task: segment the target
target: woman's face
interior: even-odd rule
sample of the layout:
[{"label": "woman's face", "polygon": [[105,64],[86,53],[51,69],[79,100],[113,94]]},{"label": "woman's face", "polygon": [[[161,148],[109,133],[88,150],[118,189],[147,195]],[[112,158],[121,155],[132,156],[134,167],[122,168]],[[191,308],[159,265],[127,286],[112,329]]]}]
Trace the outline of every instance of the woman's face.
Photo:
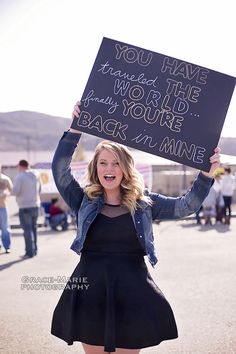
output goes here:
[{"label": "woman's face", "polygon": [[97,170],[98,178],[101,184],[105,190],[113,190],[120,189],[120,185],[123,177],[123,173],[119,165],[119,163],[115,156],[109,150],[103,149],[100,153],[98,157],[97,166]]}]

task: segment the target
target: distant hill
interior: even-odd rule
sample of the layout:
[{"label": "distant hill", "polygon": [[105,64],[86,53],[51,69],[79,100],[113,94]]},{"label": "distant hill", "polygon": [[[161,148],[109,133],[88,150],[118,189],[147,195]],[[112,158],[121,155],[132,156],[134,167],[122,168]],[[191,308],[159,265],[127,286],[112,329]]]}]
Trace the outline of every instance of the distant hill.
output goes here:
[{"label": "distant hill", "polygon": [[[27,150],[36,151],[49,151],[54,150],[63,132],[69,129],[70,123],[69,119],[58,117],[36,112],[26,111],[16,111],[14,112],[0,113],[0,151],[23,151]],[[97,144],[99,139],[95,137],[83,134],[83,144],[85,149],[93,150]]]},{"label": "distant hill", "polygon": [[[69,119],[49,115],[41,113],[28,111],[16,111],[14,112],[0,113],[0,151],[23,151],[27,150],[36,151],[54,151],[58,141],[64,131],[68,130],[70,123]],[[223,154],[232,155],[236,156],[236,138],[220,138],[220,145]],[[85,150],[94,150],[95,147],[100,139],[83,133],[82,142]]]}]

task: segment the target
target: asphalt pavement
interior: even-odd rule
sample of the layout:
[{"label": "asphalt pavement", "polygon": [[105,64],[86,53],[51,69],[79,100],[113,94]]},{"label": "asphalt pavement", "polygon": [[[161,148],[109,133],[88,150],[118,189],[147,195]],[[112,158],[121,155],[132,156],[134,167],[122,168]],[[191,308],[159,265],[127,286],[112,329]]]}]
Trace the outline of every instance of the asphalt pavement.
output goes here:
[{"label": "asphalt pavement", "polygon": [[[155,239],[159,260],[157,267],[153,269],[146,260],[147,265],[154,280],[168,299],[174,311],[179,331],[179,339],[163,342],[158,346],[142,349],[141,354],[171,354],[175,353],[182,354],[209,354],[213,353],[222,354],[236,353],[236,279],[235,275],[236,263],[236,219],[233,219],[231,225],[199,226],[195,225],[193,221],[177,221],[163,222],[154,226]],[[70,248],[76,232],[73,228],[65,232],[53,232],[47,228],[39,227],[38,255],[30,259],[21,259],[24,252],[24,243],[21,228],[13,229],[12,240],[12,250],[11,254],[0,253],[0,282],[1,286],[0,303],[0,352],[6,354],[33,353],[55,354],[70,353],[84,353],[79,342],[70,347],[64,342],[50,334],[51,319],[54,308],[62,292],[62,285],[77,265],[79,258]]]}]

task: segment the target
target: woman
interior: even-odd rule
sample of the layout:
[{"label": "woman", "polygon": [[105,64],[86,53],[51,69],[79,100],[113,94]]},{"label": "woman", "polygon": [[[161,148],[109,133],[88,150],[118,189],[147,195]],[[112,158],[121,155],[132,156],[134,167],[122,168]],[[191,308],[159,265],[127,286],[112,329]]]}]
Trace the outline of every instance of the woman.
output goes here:
[{"label": "woman", "polygon": [[[164,340],[177,338],[178,334],[172,309],[161,291],[151,277],[144,260],[146,254],[153,268],[157,262],[153,240],[152,221],[156,219],[175,219],[183,217],[197,211],[207,195],[212,184],[213,171],[219,166],[219,148],[215,148],[215,153],[210,160],[212,165],[209,174],[201,172],[186,195],[178,198],[172,198],[144,191],[143,180],[135,168],[132,156],[126,147],[113,142],[105,141],[98,144],[93,158],[88,167],[88,185],[83,189],[72,176],[70,170],[70,161],[81,135],[77,130],[70,129],[62,136],[55,153],[52,166],[54,178],[58,189],[64,199],[77,216],[77,235],[71,247],[75,252],[81,255],[80,260],[59,300],[54,312],[52,324],[52,334],[64,340],[70,345],[75,341],[81,341],[86,354],[115,353],[138,354],[141,348],[157,345]],[[72,115],[78,118],[80,111],[78,103]]]}]

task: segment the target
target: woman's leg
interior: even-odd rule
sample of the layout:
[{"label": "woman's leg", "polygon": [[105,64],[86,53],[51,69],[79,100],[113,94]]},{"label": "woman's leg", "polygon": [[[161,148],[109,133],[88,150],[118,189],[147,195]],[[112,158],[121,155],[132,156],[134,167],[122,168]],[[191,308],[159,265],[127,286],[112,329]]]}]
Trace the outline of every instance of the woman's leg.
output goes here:
[{"label": "woman's leg", "polygon": [[[102,354],[106,353],[106,354],[109,352],[104,352],[104,347],[102,346],[90,345],[85,343],[81,343],[85,352],[85,354]],[[116,354],[115,352],[114,354]]]},{"label": "woman's leg", "polygon": [[[104,352],[104,347],[102,346],[89,345],[89,344],[82,343],[83,349],[84,347],[85,354],[102,354],[107,353],[109,352]],[[141,349],[132,349],[116,348],[116,352],[115,350],[114,354],[139,354],[140,350]]]}]

